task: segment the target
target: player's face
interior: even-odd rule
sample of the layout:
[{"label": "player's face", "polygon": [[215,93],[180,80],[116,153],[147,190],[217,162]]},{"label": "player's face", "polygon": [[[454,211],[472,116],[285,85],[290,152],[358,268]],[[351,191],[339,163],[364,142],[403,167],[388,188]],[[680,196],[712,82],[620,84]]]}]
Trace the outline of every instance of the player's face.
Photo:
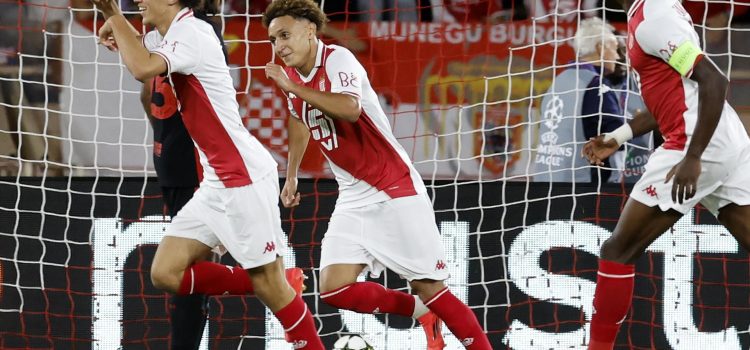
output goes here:
[{"label": "player's face", "polygon": [[617,62],[620,57],[618,51],[618,44],[616,39],[612,38],[611,40],[607,40],[604,44],[599,46],[600,50],[599,55],[603,58],[602,66],[606,72],[614,72]]},{"label": "player's face", "polygon": [[157,26],[166,20],[171,22],[171,18],[168,18],[167,10],[170,6],[168,0],[134,0],[141,12],[143,24],[151,26]]},{"label": "player's face", "polygon": [[273,45],[275,53],[283,61],[286,66],[300,68],[306,65],[311,60],[315,61],[316,55],[312,51],[315,40],[315,25],[306,19],[295,19],[290,16],[284,16],[273,19],[270,23],[268,29],[269,38]]}]

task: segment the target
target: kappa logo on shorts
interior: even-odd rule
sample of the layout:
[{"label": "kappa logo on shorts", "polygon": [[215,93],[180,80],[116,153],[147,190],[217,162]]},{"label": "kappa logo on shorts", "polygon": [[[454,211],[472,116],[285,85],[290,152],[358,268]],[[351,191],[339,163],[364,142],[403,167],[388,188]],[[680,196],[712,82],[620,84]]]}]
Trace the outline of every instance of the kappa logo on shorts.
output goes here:
[{"label": "kappa logo on shorts", "polygon": [[653,185],[649,185],[648,187],[643,190],[647,194],[651,197],[655,197],[658,199],[659,197],[654,186]]},{"label": "kappa logo on shorts", "polygon": [[267,242],[263,253],[267,253],[275,251],[276,247],[274,242],[270,241],[271,242]]},{"label": "kappa logo on shorts", "polygon": [[295,340],[292,345],[294,349],[301,349],[306,347],[307,345],[307,341],[303,340]]},{"label": "kappa logo on shorts", "polygon": [[461,339],[461,344],[466,347],[472,345],[474,342],[474,338],[472,337],[468,337],[470,338],[466,338],[462,340]]},{"label": "kappa logo on shorts", "polygon": [[446,264],[441,260],[438,260],[436,264],[435,270],[444,270],[446,268]]}]

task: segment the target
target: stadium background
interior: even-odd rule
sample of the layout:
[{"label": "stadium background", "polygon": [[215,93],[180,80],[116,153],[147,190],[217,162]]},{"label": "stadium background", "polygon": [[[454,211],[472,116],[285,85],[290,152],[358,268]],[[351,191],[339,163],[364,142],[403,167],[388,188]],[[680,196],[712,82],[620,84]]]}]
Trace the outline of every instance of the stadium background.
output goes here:
[{"label": "stadium background", "polygon": [[[455,22],[354,21],[368,11],[346,7],[329,12],[346,37],[326,41],[352,46],[352,37],[366,46],[356,54],[364,64],[392,122],[394,133],[409,153],[428,184],[451,261],[451,287],[472,306],[496,349],[583,348],[595,277],[597,247],[613,228],[629,189],[625,184],[554,184],[530,182],[537,125],[543,121],[538,104],[560,66],[574,57],[570,42],[578,20],[588,13],[575,13],[573,23],[522,19],[524,13],[512,11],[499,24],[466,19]],[[150,285],[147,270],[166,221],[152,170],[150,132],[138,100],[139,87],[114,55],[97,46],[92,31],[98,19],[89,8],[61,3],[3,0],[0,9],[17,8],[16,19],[0,24],[6,43],[0,75],[2,90],[0,137],[0,228],[0,349],[162,349],[168,345],[167,299]],[[750,261],[727,232],[700,207],[652,245],[637,266],[634,308],[617,341],[621,348],[740,349],[750,348]],[[313,307],[323,340],[330,346],[340,333],[365,332],[377,349],[424,348],[421,330],[408,318],[343,314],[317,300],[316,277],[320,243],[336,198],[336,187],[319,153],[310,148],[304,166],[303,201],[300,207],[282,214],[294,253],[287,261],[303,268],[311,275],[305,300]],[[262,76],[262,67],[271,57],[271,47],[251,7],[246,14],[228,11],[221,17],[245,125],[272,150],[284,171],[286,104]],[[706,6],[697,26],[708,52],[731,77],[730,101],[742,113],[749,112],[750,32],[744,22],[747,4],[725,2],[723,23]],[[213,349],[277,349],[284,345],[283,336],[254,297],[212,297],[207,347]],[[394,288],[407,288],[406,283],[390,273],[381,281]],[[622,30],[621,12],[611,10],[604,15]]]}]

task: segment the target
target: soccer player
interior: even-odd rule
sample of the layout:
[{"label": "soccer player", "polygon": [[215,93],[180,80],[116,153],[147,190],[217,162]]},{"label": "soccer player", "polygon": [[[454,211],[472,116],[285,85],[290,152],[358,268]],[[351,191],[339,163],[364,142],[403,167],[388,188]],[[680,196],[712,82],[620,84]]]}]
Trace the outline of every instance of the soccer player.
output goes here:
[{"label": "soccer player", "polygon": [[[203,172],[203,180],[193,196],[174,218],[158,248],[151,268],[151,279],[156,287],[178,295],[201,294],[243,294],[253,292],[276,316],[284,327],[290,340],[297,349],[324,349],[309,309],[285,279],[282,258],[286,244],[281,227],[278,197],[277,165],[270,154],[242,125],[232,81],[219,38],[207,21],[196,18],[193,8],[199,5],[196,0],[144,0],[138,3],[145,23],[156,28],[139,41],[139,34],[122,15],[114,0],[94,0],[97,6],[108,19],[99,31],[100,41],[109,46],[116,46],[126,66],[136,79],[143,81],[165,74],[173,91],[185,126],[196,146]],[[205,260],[214,248],[223,245],[241,266],[232,268]]]},{"label": "soccer player", "polygon": [[[274,0],[262,16],[276,55],[282,59],[287,68],[269,62],[264,71],[287,96],[291,115],[289,126],[289,152],[287,176],[281,195],[283,205],[290,208],[299,204],[301,195],[297,192],[297,170],[310,136],[317,143],[328,160],[339,185],[339,196],[322,244],[320,289],[322,300],[332,306],[364,313],[391,313],[418,318],[427,332],[429,349],[442,349],[444,344],[436,314],[468,349],[491,349],[489,341],[471,310],[451,293],[443,282],[449,275],[446,270],[444,249],[435,221],[434,213],[423,182],[404,150],[391,133],[388,122],[364,69],[351,52],[340,46],[326,45],[317,38],[326,21],[325,15],[312,0]],[[367,271],[376,276],[388,267],[409,281],[417,296],[389,289],[372,282],[357,282],[357,276]]]},{"label": "soccer player", "polygon": [[645,173],[635,185],[611,237],[604,242],[601,248],[590,338],[589,349],[612,349],[620,324],[624,321],[631,304],[634,276],[634,263],[650,244],[699,202],[712,212],[747,251],[750,246],[750,140],[737,114],[726,101],[728,80],[702,51],[690,18],[678,0],[625,0],[623,5],[628,15],[628,53],[631,65],[640,75],[643,98],[653,117],[643,114],[609,134],[601,135],[591,140],[584,148],[584,155],[593,163],[598,163],[626,140],[658,128],[665,140],[648,161]]}]

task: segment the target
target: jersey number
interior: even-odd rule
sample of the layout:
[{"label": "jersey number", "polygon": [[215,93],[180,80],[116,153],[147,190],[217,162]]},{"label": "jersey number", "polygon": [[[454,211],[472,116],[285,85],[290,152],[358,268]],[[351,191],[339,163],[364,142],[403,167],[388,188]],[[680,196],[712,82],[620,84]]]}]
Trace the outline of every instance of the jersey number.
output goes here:
[{"label": "jersey number", "polygon": [[329,151],[338,148],[338,144],[335,126],[332,119],[326,116],[316,109],[311,109],[307,111],[307,124],[314,140],[319,141],[324,148]]}]

